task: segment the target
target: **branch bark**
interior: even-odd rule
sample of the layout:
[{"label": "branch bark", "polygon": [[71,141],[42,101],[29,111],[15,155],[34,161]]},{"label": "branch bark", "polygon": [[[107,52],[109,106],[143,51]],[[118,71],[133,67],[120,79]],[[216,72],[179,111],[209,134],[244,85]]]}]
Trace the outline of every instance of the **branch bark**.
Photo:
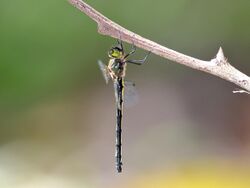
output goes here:
[{"label": "branch bark", "polygon": [[126,29],[114,22],[109,19],[97,11],[86,3],[80,0],[68,0],[71,4],[84,13],[92,19],[98,24],[98,32],[101,34],[110,36],[135,45],[140,48],[150,51],[155,54],[175,62],[185,65],[194,69],[200,70],[219,77],[223,79],[231,82],[239,86],[247,91],[249,91],[245,93],[250,93],[250,77],[241,72],[235,68],[231,65],[229,63],[225,57],[222,48],[220,47],[217,53],[216,57],[208,61],[201,60],[178,52],[163,46],[145,38],[137,34]]}]

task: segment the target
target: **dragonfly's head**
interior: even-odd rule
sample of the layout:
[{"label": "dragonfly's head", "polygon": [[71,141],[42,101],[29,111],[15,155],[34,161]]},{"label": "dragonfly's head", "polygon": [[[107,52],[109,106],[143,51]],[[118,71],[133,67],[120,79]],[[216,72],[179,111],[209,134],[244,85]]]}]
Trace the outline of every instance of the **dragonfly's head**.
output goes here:
[{"label": "dragonfly's head", "polygon": [[110,58],[114,58],[118,59],[123,57],[123,50],[119,47],[113,47],[109,50],[108,55]]}]

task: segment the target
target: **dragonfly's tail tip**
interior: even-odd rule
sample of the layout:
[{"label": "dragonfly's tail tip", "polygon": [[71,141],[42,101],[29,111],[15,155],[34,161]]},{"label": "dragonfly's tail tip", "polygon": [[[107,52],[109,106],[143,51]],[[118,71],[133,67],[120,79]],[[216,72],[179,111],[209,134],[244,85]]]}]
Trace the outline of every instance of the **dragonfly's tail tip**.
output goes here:
[{"label": "dragonfly's tail tip", "polygon": [[117,172],[120,173],[122,172],[122,167],[120,166],[118,167],[117,168]]},{"label": "dragonfly's tail tip", "polygon": [[122,162],[119,162],[116,166],[117,172],[120,173],[122,172]]}]

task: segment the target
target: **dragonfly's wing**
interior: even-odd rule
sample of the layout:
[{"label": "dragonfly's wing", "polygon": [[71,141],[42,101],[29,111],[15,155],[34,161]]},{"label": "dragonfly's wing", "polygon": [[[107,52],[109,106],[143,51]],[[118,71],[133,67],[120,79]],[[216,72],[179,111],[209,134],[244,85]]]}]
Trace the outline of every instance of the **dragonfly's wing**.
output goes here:
[{"label": "dragonfly's wing", "polygon": [[124,103],[125,107],[129,107],[135,105],[138,101],[138,95],[136,90],[135,85],[134,83],[129,81],[125,81],[124,86],[125,84],[124,93]]},{"label": "dragonfly's wing", "polygon": [[111,78],[108,70],[108,67],[104,64],[103,63],[101,60],[98,60],[98,64],[100,68],[100,70],[101,70],[106,83],[107,84],[110,78]]}]

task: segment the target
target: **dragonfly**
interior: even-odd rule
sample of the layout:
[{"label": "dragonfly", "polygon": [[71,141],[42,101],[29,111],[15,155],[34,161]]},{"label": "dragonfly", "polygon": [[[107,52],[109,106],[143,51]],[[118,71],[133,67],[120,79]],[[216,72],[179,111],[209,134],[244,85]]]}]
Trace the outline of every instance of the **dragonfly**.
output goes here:
[{"label": "dragonfly", "polygon": [[117,45],[113,46],[108,52],[108,54],[109,60],[108,65],[103,64],[99,59],[98,63],[103,75],[107,85],[110,79],[113,81],[115,95],[116,107],[116,149],[115,153],[116,163],[116,168],[118,173],[122,172],[122,119],[123,113],[124,93],[124,89],[125,91],[127,85],[131,85],[131,83],[127,81],[124,80],[126,72],[126,67],[127,63],[138,65],[143,65],[141,64],[145,63],[147,58],[150,53],[150,50],[147,54],[143,59],[135,60],[128,59],[128,57],[136,52],[136,46],[133,44],[130,52],[126,54],[124,50],[123,44],[121,40],[117,39]]}]

